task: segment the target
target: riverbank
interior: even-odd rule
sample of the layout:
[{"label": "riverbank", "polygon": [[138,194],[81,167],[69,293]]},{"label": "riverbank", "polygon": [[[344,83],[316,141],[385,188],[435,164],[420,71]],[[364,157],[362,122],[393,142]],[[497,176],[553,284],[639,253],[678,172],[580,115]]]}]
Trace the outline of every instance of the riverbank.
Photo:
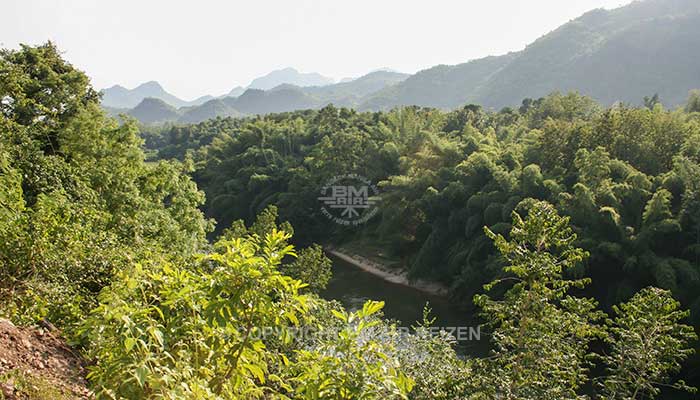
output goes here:
[{"label": "riverbank", "polygon": [[427,281],[418,279],[416,280],[410,280],[406,271],[402,270],[398,271],[362,256],[345,252],[342,248],[326,247],[325,251],[334,256],[364,271],[391,283],[408,287],[436,296],[447,297],[449,292],[448,288],[440,283]]}]

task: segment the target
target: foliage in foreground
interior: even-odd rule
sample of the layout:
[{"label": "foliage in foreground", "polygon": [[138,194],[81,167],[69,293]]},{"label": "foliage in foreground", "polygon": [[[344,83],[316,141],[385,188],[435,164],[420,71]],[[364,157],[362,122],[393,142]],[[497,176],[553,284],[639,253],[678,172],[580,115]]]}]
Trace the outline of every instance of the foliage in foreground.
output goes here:
[{"label": "foliage in foreground", "polygon": [[[615,399],[620,398],[631,399],[652,397],[660,393],[659,385],[669,381],[670,375],[682,369],[680,362],[694,351],[686,348],[687,344],[698,338],[691,327],[678,323],[689,315],[679,309],[679,303],[673,299],[669,292],[656,288],[646,288],[634,295],[629,302],[614,307],[616,318],[610,322],[610,335],[607,339],[611,346],[611,353],[602,357],[608,367],[609,376],[604,379],[604,398]],[[671,387],[696,392],[695,388],[688,387],[685,382],[680,381],[670,385]]]},{"label": "foliage in foreground", "polygon": [[[485,287],[493,292],[497,286],[510,285],[502,296],[478,295],[474,301],[482,307],[485,318],[493,330],[492,340],[495,347],[491,357],[474,362],[484,373],[477,381],[477,398],[528,399],[585,399],[582,390],[589,382],[594,360],[601,360],[607,367],[607,373],[594,379],[604,383],[596,388],[596,399],[631,399],[654,398],[659,392],[659,386],[670,384],[670,374],[679,370],[680,363],[694,351],[688,347],[697,337],[692,328],[679,322],[689,314],[678,310],[679,305],[668,291],[655,288],[645,288],[627,302],[614,308],[618,317],[603,324],[604,313],[598,310],[596,301],[573,294],[589,283],[590,279],[567,279],[564,274],[578,265],[587,255],[583,250],[574,246],[576,235],[569,226],[569,218],[559,216],[553,206],[545,202],[531,203],[525,220],[515,213],[509,239],[485,229],[506,261],[508,277],[494,281]],[[604,339],[612,351],[601,356],[591,351],[592,343],[597,339]],[[669,386],[696,392],[681,381]]]},{"label": "foliage in foreground", "polygon": [[65,328],[73,328],[96,303],[94,299],[101,289],[109,284],[113,273],[150,254],[165,254],[173,258],[187,257],[206,246],[205,234],[213,227],[197,208],[205,198],[185,172],[193,166],[174,161],[145,162],[138,131],[132,122],[121,125],[105,116],[99,105],[99,97],[89,84],[88,77],[63,60],[52,43],[36,47],[23,46],[20,50],[0,50],[0,236],[0,314],[27,323],[47,319]]},{"label": "foliage in foreground", "polygon": [[[526,219],[515,213],[510,238],[487,231],[506,260],[508,277],[486,286],[491,291],[504,284],[505,292],[478,296],[476,300],[493,332],[494,353],[486,358],[458,359],[447,336],[429,334],[424,323],[409,335],[379,317],[383,303],[368,301],[361,310],[352,313],[302,290],[307,284],[281,273],[282,259],[295,253],[287,235],[272,223],[267,234],[248,227],[246,236],[218,241],[215,253],[200,256],[198,262],[182,265],[156,261],[128,269],[100,295],[100,303],[84,326],[96,362],[89,377],[104,398],[194,398],[405,399],[584,399],[583,388],[590,383],[590,373],[598,359],[608,372],[595,378],[597,399],[654,399],[661,384],[694,391],[683,382],[673,382],[672,375],[692,351],[687,347],[696,334],[680,321],[687,316],[666,290],[647,288],[616,308],[616,317],[603,324],[604,315],[593,300],[573,295],[590,280],[564,278],[565,271],[576,267],[587,254],[572,244],[577,240],[565,217],[560,217],[549,203],[535,202],[529,205]],[[591,350],[593,340],[604,339],[611,351],[599,356]]]},{"label": "foliage in foreground", "polygon": [[588,363],[586,356],[590,342],[603,332],[596,323],[602,316],[601,312],[595,311],[596,303],[590,299],[570,295],[571,289],[583,287],[590,279],[570,280],[563,278],[564,271],[578,265],[587,254],[572,244],[576,238],[568,224],[568,219],[559,217],[550,204],[539,203],[532,206],[525,221],[516,213],[509,240],[486,229],[487,235],[493,239],[497,248],[506,260],[509,278],[491,283],[487,288],[509,281],[515,282],[500,300],[494,300],[486,295],[477,295],[476,300],[493,327],[494,356],[485,365],[493,374],[494,381],[485,383],[493,390],[492,396],[506,399],[537,398],[577,399],[580,388],[587,379]]},{"label": "foliage in foreground", "polygon": [[302,294],[305,283],[282,274],[278,269],[285,257],[294,255],[293,247],[285,243],[289,235],[274,229],[265,235],[223,240],[216,244],[217,252],[201,256],[198,262],[185,266],[164,263],[138,264],[120,274],[117,280],[100,295],[100,304],[83,326],[92,350],[90,354],[97,361],[89,376],[101,396],[108,398],[262,398],[269,396],[340,399],[371,398],[403,398],[412,386],[412,380],[401,373],[386,352],[390,345],[378,343],[369,337],[365,342],[358,339],[365,331],[383,322],[371,318],[384,304],[372,302],[354,314],[334,309],[322,312],[329,305],[311,294]]}]

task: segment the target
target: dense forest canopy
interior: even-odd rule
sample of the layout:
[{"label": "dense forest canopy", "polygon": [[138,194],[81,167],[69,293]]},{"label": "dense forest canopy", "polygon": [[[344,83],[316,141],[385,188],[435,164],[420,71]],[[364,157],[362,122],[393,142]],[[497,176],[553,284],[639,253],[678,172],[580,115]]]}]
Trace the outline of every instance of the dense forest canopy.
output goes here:
[{"label": "dense forest canopy", "polygon": [[[510,212],[521,210],[535,199],[553,203],[559,212],[570,217],[581,246],[592,256],[576,273],[590,275],[596,283],[589,290],[607,306],[628,298],[636,291],[650,284],[669,289],[692,310],[694,323],[700,322],[700,196],[698,185],[700,181],[700,115],[696,110],[697,93],[692,93],[686,110],[667,110],[659,103],[639,109],[620,104],[606,109],[580,94],[554,94],[538,100],[526,99],[518,110],[508,108],[494,114],[472,105],[452,112],[410,107],[383,113],[366,113],[334,108],[244,119],[215,119],[197,125],[172,127],[146,134],[147,144],[161,157],[195,161],[194,179],[207,195],[205,212],[225,226],[235,219],[250,220],[270,203],[278,206],[281,217],[296,226],[296,237],[303,242],[320,241],[338,244],[348,242],[373,243],[404,262],[414,276],[440,280],[451,286],[455,297],[469,298],[484,283],[500,274],[501,262],[488,238],[481,231],[482,225],[502,234],[510,231]],[[380,214],[359,230],[333,225],[321,213],[316,193],[330,177],[356,172],[379,185],[381,196]]]},{"label": "dense forest canopy", "polygon": [[[199,124],[143,131],[130,119],[121,124],[105,115],[86,75],[63,60],[54,44],[0,51],[0,313],[20,324],[55,323],[90,362],[88,378],[97,398],[326,399],[654,399],[663,388],[694,393],[695,389],[675,377],[695,344],[699,316],[700,200],[700,112],[697,92],[692,93],[686,109],[666,110],[658,99],[648,98],[649,108],[603,107],[576,92],[524,100],[521,108],[489,112],[474,104],[449,112],[415,106],[371,114],[335,107],[243,119],[215,119]],[[314,242],[378,246],[402,262],[414,277],[426,277],[448,283],[455,301],[473,299],[489,328],[492,351],[489,357],[457,357],[450,336],[430,334],[430,312],[407,334],[381,316],[382,302],[370,301],[354,312],[316,295],[329,279],[329,260]],[[382,193],[378,215],[359,228],[331,224],[319,211],[318,190],[330,177],[354,173],[376,182]],[[697,370],[685,370],[684,375],[696,379]]]}]

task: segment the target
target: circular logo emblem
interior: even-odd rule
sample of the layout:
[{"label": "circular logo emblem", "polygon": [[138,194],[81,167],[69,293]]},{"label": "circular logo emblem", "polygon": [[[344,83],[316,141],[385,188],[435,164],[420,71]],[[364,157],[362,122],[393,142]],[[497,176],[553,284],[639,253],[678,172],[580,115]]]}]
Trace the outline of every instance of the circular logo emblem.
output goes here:
[{"label": "circular logo emblem", "polygon": [[364,223],[374,216],[378,210],[376,205],[380,199],[378,196],[379,192],[377,186],[366,178],[356,174],[349,174],[332,177],[321,189],[321,195],[317,198],[322,204],[321,210],[323,214],[331,220],[339,224],[356,226]]}]

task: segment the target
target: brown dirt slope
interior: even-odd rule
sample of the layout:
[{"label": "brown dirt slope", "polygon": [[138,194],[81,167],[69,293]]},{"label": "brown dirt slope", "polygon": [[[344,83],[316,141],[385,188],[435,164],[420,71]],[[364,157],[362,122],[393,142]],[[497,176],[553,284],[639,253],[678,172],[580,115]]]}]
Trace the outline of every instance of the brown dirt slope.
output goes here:
[{"label": "brown dirt slope", "polygon": [[17,399],[49,399],[53,400],[70,399],[84,399],[93,397],[88,389],[85,379],[85,369],[82,359],[65,344],[58,333],[48,323],[46,327],[29,328],[17,327],[7,320],[0,318],[0,399],[12,400]]}]

